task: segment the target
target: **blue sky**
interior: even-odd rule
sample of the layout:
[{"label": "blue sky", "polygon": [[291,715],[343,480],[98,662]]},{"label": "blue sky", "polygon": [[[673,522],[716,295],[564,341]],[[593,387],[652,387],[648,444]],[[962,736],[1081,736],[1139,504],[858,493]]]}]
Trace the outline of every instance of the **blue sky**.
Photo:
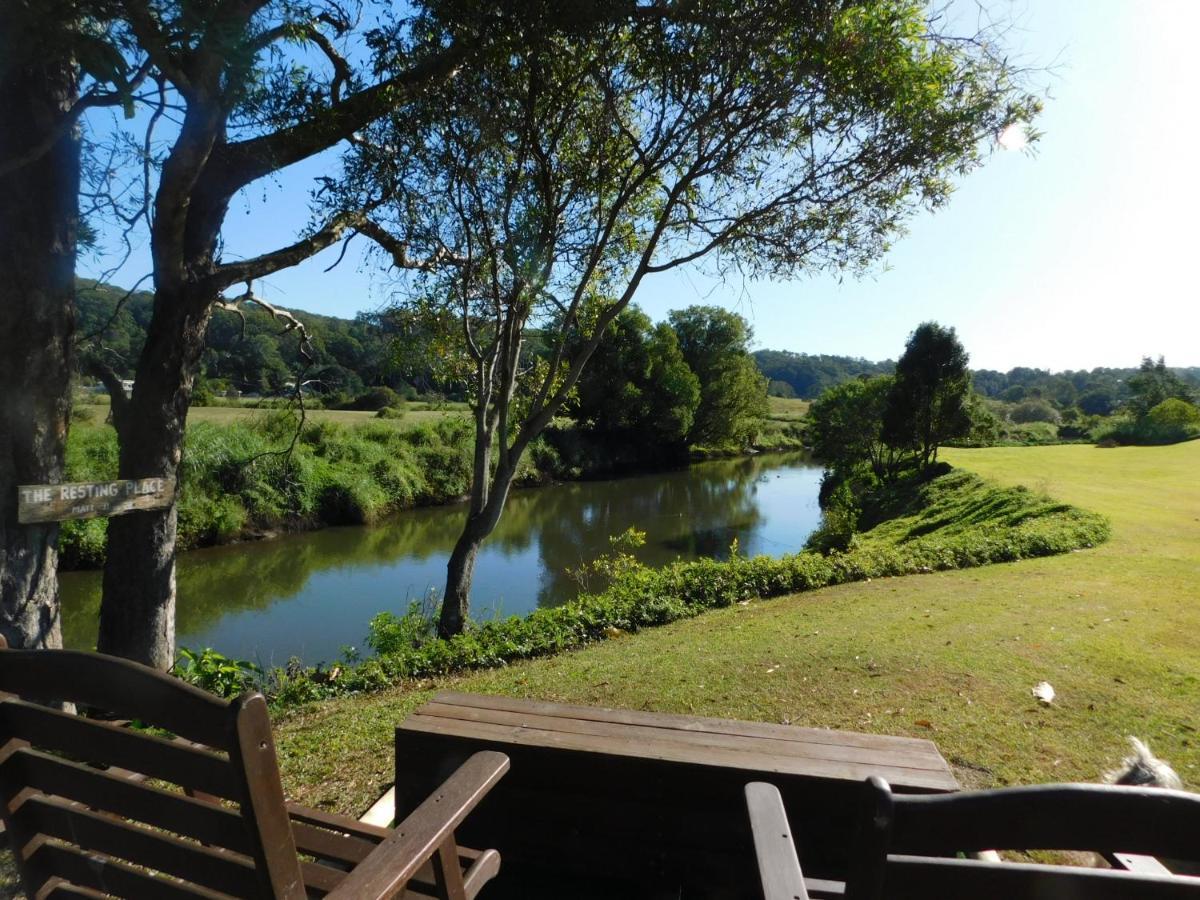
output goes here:
[{"label": "blue sky", "polygon": [[[1200,205],[1195,114],[1200,75],[1193,44],[1200,29],[1198,0],[1026,0],[993,5],[1016,23],[1008,43],[1024,61],[1052,69],[1043,77],[1049,92],[1036,153],[998,151],[984,167],[964,179],[947,207],[933,215],[920,213],[877,271],[860,280],[820,276],[785,282],[714,283],[695,270],[669,273],[647,282],[635,301],[657,320],[673,309],[704,301],[736,310],[753,322],[757,347],[880,358],[896,357],[913,326],[930,318],[956,327],[976,367],[1006,369],[1020,365],[1058,369],[1136,365],[1142,355],[1165,355],[1170,365],[1200,365],[1200,305],[1193,267]],[[274,181],[256,184],[232,207],[225,234],[227,257],[248,256],[288,242],[309,220],[307,199],[314,178],[334,164],[328,156],[289,169]],[[256,287],[268,300],[294,308],[347,317],[387,303],[387,282],[361,263],[365,241],[359,238],[338,268],[324,273],[339,251],[331,250]],[[129,285],[147,270],[148,255],[143,247],[114,281]]]}]

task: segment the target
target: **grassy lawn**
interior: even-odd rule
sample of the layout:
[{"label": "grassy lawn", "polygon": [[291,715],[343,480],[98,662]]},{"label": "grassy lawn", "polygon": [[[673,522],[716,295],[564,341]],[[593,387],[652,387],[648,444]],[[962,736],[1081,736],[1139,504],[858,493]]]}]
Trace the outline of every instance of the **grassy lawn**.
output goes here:
[{"label": "grassy lawn", "polygon": [[[306,801],[350,812],[362,810],[392,780],[392,728],[435,689],[450,688],[596,704],[930,737],[957,768],[962,782],[975,785],[1094,779],[1124,756],[1126,734],[1143,736],[1193,786],[1200,786],[1200,662],[1196,636],[1200,628],[1200,441],[1171,447],[1102,450],[1087,446],[961,450],[944,454],[954,464],[1007,483],[1022,483],[1112,518],[1113,539],[1096,550],[987,568],[859,583],[721,610],[565,655],[310,708],[279,723],[277,733],[288,791]],[[1059,696],[1052,707],[1040,707],[1029,691],[1041,679],[1052,682]]]},{"label": "grassy lawn", "polygon": [[795,422],[804,418],[808,411],[811,401],[795,398],[768,397],[769,418],[777,420]]}]

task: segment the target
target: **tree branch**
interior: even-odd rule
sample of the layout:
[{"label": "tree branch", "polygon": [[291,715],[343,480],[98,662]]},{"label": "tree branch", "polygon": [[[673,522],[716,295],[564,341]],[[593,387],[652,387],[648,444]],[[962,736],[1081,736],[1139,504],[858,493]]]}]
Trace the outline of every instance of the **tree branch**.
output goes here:
[{"label": "tree branch", "polygon": [[358,228],[366,218],[360,212],[339,213],[314,233],[287,246],[274,251],[244,260],[218,265],[208,279],[214,291],[218,293],[233,284],[250,281],[296,265],[339,241],[347,230]]}]

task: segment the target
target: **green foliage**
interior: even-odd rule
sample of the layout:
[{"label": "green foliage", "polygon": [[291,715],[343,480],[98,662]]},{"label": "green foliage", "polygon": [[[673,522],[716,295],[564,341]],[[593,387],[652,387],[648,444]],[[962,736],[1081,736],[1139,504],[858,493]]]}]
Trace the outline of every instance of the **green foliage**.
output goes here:
[{"label": "green foliage", "polygon": [[1036,398],[1031,398],[1016,404],[1009,413],[1009,417],[1013,423],[1024,424],[1035,422],[1043,422],[1056,424],[1061,421],[1061,415],[1047,400]]},{"label": "green foliage", "polygon": [[1146,421],[1152,426],[1158,428],[1175,428],[1183,430],[1194,430],[1200,428],[1200,410],[1193,404],[1178,398],[1168,398],[1155,406],[1146,414]]},{"label": "green foliage", "polygon": [[853,537],[847,550],[826,555],[804,552],[780,558],[734,556],[728,561],[678,562],[657,570],[633,565],[600,593],[584,594],[563,606],[542,608],[524,617],[512,617],[477,625],[449,639],[428,638],[416,625],[397,626],[393,617],[372,630],[372,637],[390,649],[343,671],[335,680],[314,669],[286,673],[272,699],[281,707],[335,696],[385,688],[400,680],[489,667],[577,648],[622,632],[635,631],[698,615],[708,609],[866,579],[968,567],[1062,553],[1096,545],[1108,539],[1109,525],[1103,517],[1062,504],[1022,488],[1001,488],[967,472],[954,471],[931,480],[906,479],[880,502],[892,516],[873,529]]},{"label": "green foliage", "polygon": [[[290,409],[272,410],[251,424],[218,425],[202,422],[188,427],[180,483],[178,546],[183,549],[229,542],[247,532],[322,525],[370,523],[394,510],[417,505],[448,502],[467,492],[471,463],[471,434],[468,422],[452,418],[402,431],[381,422],[349,428],[326,422],[306,425],[291,447],[298,423]],[[116,437],[112,429],[73,429],[68,439],[67,472],[70,480],[104,480],[117,477]],[[60,558],[64,568],[93,567],[103,563],[106,525],[102,519],[65,522],[60,535]]]},{"label": "green foliage", "polygon": [[833,472],[847,473],[862,463],[868,464],[878,477],[884,477],[894,466],[896,454],[882,439],[883,418],[895,379],[888,374],[846,382],[827,390],[810,408],[807,436],[814,454]]},{"label": "green foliage", "polygon": [[1164,358],[1160,356],[1156,363],[1148,357],[1143,359],[1138,373],[1129,379],[1128,385],[1131,395],[1126,405],[1128,410],[1135,420],[1142,420],[1149,414],[1150,410],[1169,399],[1177,399],[1191,403],[1196,393],[1174,372],[1166,367]]},{"label": "green foliage", "polygon": [[648,316],[635,307],[629,307],[610,323],[581,376],[567,411],[577,423],[607,443],[629,443],[653,454],[680,455],[692,425],[700,399],[700,384],[684,359],[674,332],[666,325],[655,327]]},{"label": "green foliage", "polygon": [[675,333],[684,361],[700,382],[700,400],[687,439],[692,445],[751,445],[768,413],[766,379],[759,371],[749,353],[752,331],[743,317],[718,307],[708,306],[693,306],[669,314],[670,326]]},{"label": "green foliage", "polygon": [[883,428],[884,439],[891,447],[916,450],[923,467],[935,460],[940,443],[967,435],[972,425],[967,406],[970,388],[969,359],[953,328],[946,328],[935,322],[922,323],[910,336],[904,353],[897,364],[895,378],[884,413]]},{"label": "green foliage", "polygon": [[229,658],[208,647],[199,652],[185,647],[179,647],[173,672],[183,680],[216,695],[227,698],[237,696],[248,690],[256,689],[263,684],[263,672],[259,666],[249,661]]},{"label": "green foliage", "polygon": [[768,393],[772,396],[788,397],[794,396],[806,399],[815,399],[828,389],[852,380],[879,375],[891,375],[895,369],[893,361],[871,362],[864,359],[831,355],[812,355],[787,351],[760,350],[752,354],[760,371],[770,380]]},{"label": "green foliage", "polygon": [[1176,443],[1200,436],[1200,425],[1190,413],[1195,407],[1180,400],[1172,398],[1164,401],[1148,412],[1140,421],[1127,417],[1118,417],[1094,432],[1095,441],[1103,445],[1162,445]]},{"label": "green foliage", "polygon": [[386,611],[378,614],[370,620],[365,644],[377,655],[387,656],[418,648],[436,635],[436,608],[431,609],[430,604],[412,599],[406,612],[401,617]]},{"label": "green foliage", "polygon": [[838,480],[836,486],[823,503],[821,523],[809,537],[806,543],[806,549],[824,554],[848,550],[858,529],[859,518],[861,513],[854,491],[849,480]]}]

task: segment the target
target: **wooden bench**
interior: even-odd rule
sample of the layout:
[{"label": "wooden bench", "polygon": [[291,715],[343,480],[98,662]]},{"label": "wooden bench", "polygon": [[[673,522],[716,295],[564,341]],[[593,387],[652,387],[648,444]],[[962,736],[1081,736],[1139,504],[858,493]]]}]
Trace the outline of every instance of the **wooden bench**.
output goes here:
[{"label": "wooden bench", "polygon": [[397,814],[403,816],[460,762],[478,750],[499,749],[511,757],[512,769],[465,825],[462,840],[502,850],[506,870],[490,889],[515,896],[536,896],[531,886],[543,879],[582,897],[582,886],[610,878],[647,886],[640,896],[669,896],[682,885],[686,896],[754,896],[759,884],[743,792],[745,783],[762,779],[778,786],[794,821],[807,875],[814,878],[843,876],[855,809],[863,780],[873,774],[887,779],[898,792],[933,793],[958,790],[954,776],[932,742],[921,739],[881,736],[763,723],[608,709],[443,691],[396,729]]}]

